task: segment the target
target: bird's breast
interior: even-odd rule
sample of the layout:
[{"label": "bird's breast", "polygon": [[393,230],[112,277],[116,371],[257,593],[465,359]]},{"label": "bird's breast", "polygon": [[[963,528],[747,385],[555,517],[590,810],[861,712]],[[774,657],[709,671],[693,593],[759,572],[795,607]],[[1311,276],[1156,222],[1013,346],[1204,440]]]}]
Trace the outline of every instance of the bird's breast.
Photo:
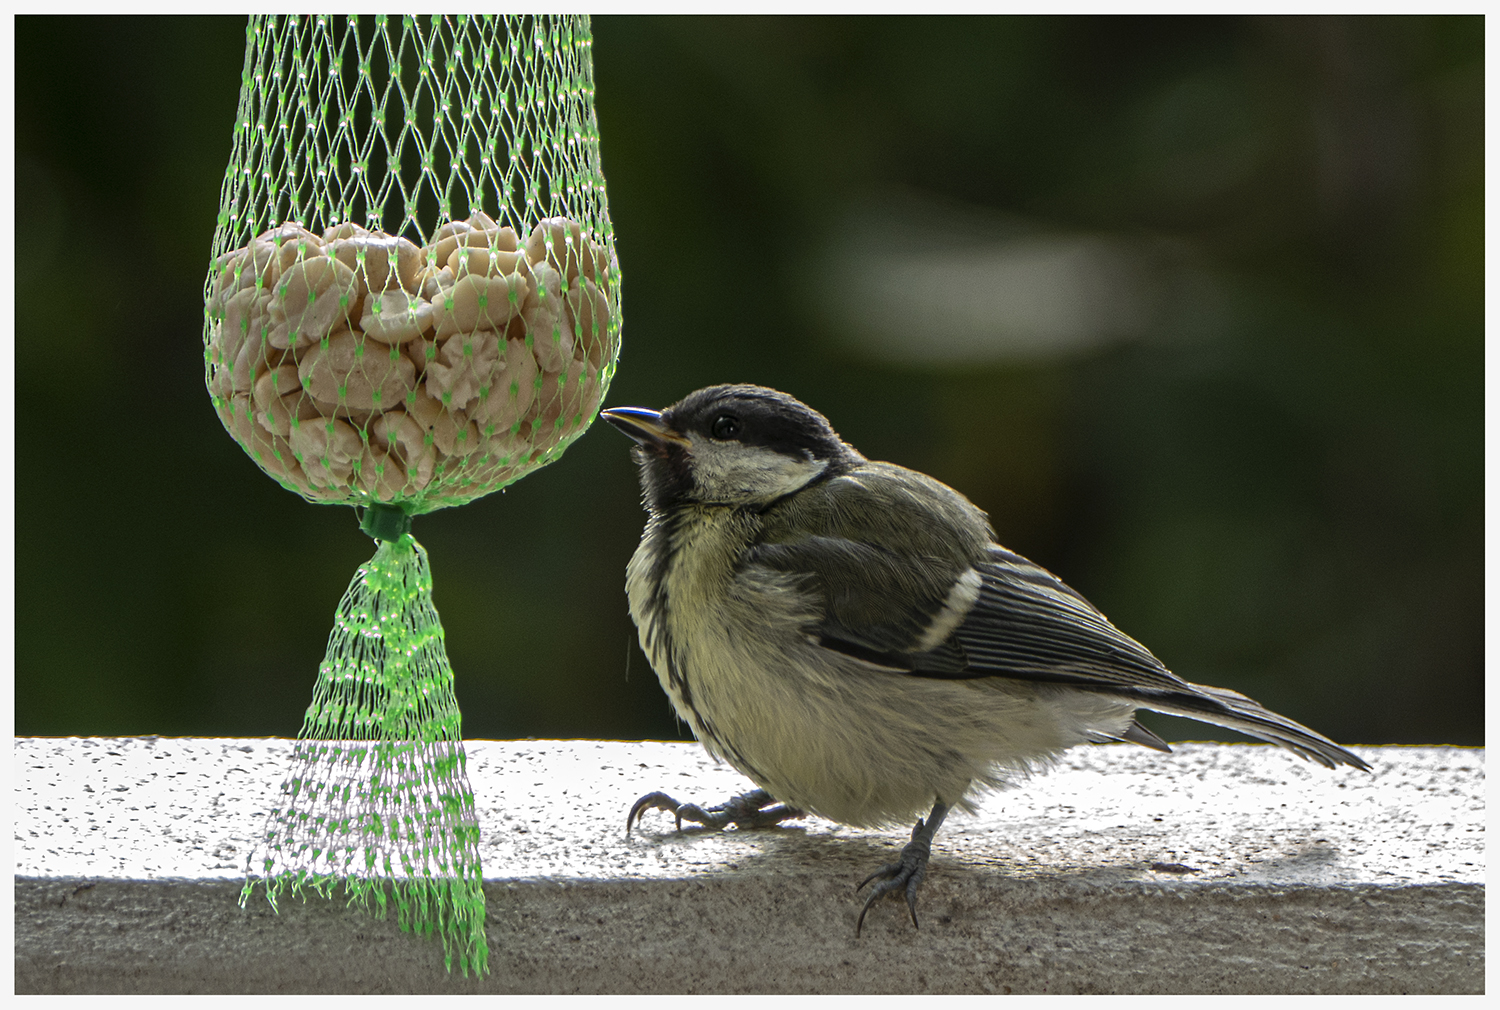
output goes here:
[{"label": "bird's breast", "polygon": [[753,765],[738,742],[771,717],[766,707],[796,688],[787,683],[787,651],[807,644],[802,628],[810,618],[809,601],[789,577],[746,571],[738,562],[758,531],[754,514],[721,508],[653,517],[627,571],[627,594],[641,645],[678,712],[710,750],[757,778]]}]

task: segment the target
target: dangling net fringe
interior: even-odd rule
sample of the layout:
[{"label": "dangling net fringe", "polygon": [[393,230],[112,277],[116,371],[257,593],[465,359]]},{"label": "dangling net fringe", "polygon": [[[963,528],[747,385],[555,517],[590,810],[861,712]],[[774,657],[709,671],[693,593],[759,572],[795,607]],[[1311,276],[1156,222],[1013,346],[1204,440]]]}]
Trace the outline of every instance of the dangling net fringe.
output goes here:
[{"label": "dangling net fringe", "polygon": [[294,748],[292,769],[266,822],[266,850],[258,877],[252,868],[241,897],[242,907],[260,880],[273,907],[281,893],[330,895],[342,884],[353,903],[383,916],[393,902],[401,929],[441,938],[449,971],[455,956],[464,975],[488,971],[476,805],[467,777],[452,672],[444,649],[442,628],[431,598],[431,577],[426,551],[408,534],[393,542],[382,542],[371,560],[361,567],[341,600],[311,705]]}]

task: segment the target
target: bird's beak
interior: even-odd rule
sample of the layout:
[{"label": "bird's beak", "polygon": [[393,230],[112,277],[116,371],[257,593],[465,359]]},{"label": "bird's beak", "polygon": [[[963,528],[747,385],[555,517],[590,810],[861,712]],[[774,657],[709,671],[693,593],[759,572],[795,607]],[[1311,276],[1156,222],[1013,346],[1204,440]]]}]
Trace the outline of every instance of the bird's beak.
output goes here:
[{"label": "bird's beak", "polygon": [[600,411],[600,416],[617,429],[644,446],[662,447],[669,442],[684,446],[689,444],[685,438],[669,429],[663,422],[662,413],[654,409],[635,407],[619,407]]}]

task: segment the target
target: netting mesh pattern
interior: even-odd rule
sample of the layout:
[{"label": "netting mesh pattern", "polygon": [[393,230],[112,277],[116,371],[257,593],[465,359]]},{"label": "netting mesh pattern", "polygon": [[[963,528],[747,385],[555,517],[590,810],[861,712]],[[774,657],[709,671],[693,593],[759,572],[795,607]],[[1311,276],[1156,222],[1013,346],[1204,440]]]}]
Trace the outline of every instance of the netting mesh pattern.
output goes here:
[{"label": "netting mesh pattern", "polygon": [[234,134],[205,289],[204,378],[224,426],[268,474],[311,501],[355,504],[394,503],[413,514],[462,503],[502,487],[557,457],[591,422],[615,369],[620,335],[620,275],[600,164],[588,20],[582,17],[252,17]]},{"label": "netting mesh pattern", "polygon": [[459,715],[440,621],[431,596],[432,583],[426,551],[409,535],[381,544],[374,557],[358,571],[340,603],[311,704],[294,750],[292,770],[267,818],[265,850],[245,885],[242,904],[260,879],[273,906],[280,891],[309,889],[327,896],[343,885],[351,900],[382,914],[393,902],[401,928],[440,936],[450,970],[455,957],[463,973],[484,970],[487,958],[477,813],[466,774]]},{"label": "netting mesh pattern", "polygon": [[204,292],[203,356],[207,389],[226,429],[269,475],[310,501],[364,506],[365,529],[383,542],[342,600],[283,792],[268,815],[265,850],[252,860],[242,901],[263,881],[268,898],[346,888],[351,901],[382,910],[394,903],[402,928],[441,936],[450,969],[487,971],[477,818],[465,772],[458,711],[424,550],[406,532],[412,516],[494,491],[557,457],[592,421],[615,369],[620,339],[620,274],[601,170],[586,16],[251,17],[241,91]]}]

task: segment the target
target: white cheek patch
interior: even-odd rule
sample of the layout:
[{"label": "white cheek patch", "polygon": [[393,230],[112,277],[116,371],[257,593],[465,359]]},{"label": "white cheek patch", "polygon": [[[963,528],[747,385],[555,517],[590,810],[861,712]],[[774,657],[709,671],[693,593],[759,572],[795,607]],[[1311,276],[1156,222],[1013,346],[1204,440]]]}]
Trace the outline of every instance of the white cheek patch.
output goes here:
[{"label": "white cheek patch", "polygon": [[957,628],[972,608],[980,595],[982,580],[978,571],[971,567],[965,570],[951,588],[943,606],[934,616],[932,622],[918,641],[917,651],[926,651],[937,647]]},{"label": "white cheek patch", "polygon": [[721,442],[707,440],[695,435],[689,435],[694,479],[703,501],[734,503],[772,500],[800,489],[821,474],[827,467],[827,462],[805,456],[793,457],[765,448],[731,441]]}]

